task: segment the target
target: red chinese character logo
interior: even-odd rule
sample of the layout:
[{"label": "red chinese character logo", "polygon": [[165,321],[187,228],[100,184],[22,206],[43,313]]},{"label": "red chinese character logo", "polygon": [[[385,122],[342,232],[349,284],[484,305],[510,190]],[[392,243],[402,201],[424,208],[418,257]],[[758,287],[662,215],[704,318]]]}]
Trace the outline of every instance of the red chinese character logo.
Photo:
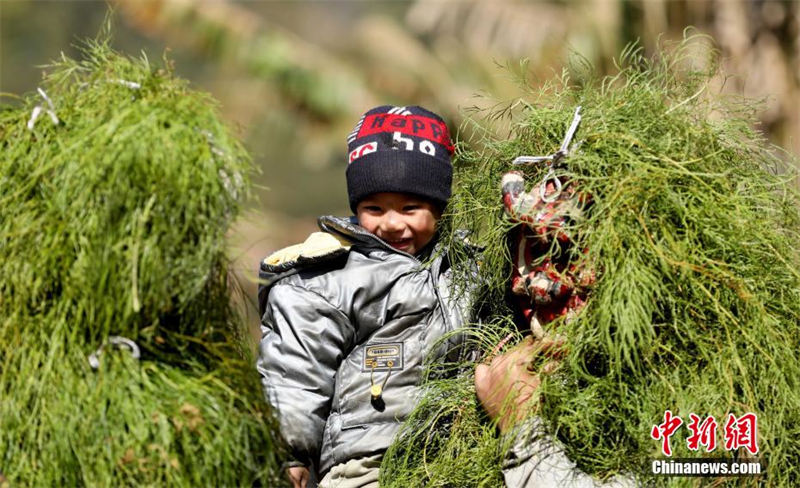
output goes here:
[{"label": "red chinese character logo", "polygon": [[672,456],[672,451],[669,443],[669,439],[683,422],[680,418],[681,417],[673,416],[671,410],[666,410],[664,414],[664,422],[659,425],[654,425],[651,432],[651,437],[655,440],[662,440],[662,452],[667,456]]},{"label": "red chinese character logo", "polygon": [[757,418],[755,414],[751,413],[747,413],[738,418],[730,413],[724,426],[725,436],[725,450],[734,450],[744,446],[753,456],[758,453],[757,441]]},{"label": "red chinese character logo", "polygon": [[689,450],[697,451],[700,445],[705,446],[707,452],[711,452],[715,450],[716,446],[716,436],[717,424],[714,416],[709,416],[700,424],[700,417],[691,412],[689,416],[692,421],[687,425],[692,434],[687,438],[687,445]]}]

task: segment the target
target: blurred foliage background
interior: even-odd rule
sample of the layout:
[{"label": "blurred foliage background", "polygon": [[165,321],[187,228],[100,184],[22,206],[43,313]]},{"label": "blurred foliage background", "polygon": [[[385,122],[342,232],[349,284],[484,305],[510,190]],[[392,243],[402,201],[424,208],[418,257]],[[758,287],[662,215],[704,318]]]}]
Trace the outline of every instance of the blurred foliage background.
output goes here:
[{"label": "blurred foliage background", "polygon": [[348,213],[345,184],[346,152],[345,137],[364,110],[379,104],[422,105],[442,114],[456,131],[467,107],[491,105],[493,100],[514,98],[518,93],[517,76],[535,85],[561,71],[571,53],[579,54],[603,70],[613,70],[613,60],[627,43],[638,40],[648,53],[660,42],[682,38],[687,26],[710,37],[696,46],[697,62],[712,62],[716,48],[728,77],[719,81],[719,89],[765,100],[759,117],[764,134],[790,153],[800,154],[800,0],[486,0],[347,1],[271,0],[133,0],[87,1],[0,0],[0,89],[7,104],[15,100],[7,94],[35,91],[44,65],[62,52],[76,57],[75,43],[98,34],[109,6],[115,10],[115,48],[131,54],[146,51],[151,59],[159,59],[166,50],[178,73],[219,100],[224,114],[237,129],[261,170],[252,210],[238,223],[233,235],[241,269],[252,275],[259,259],[274,249],[303,239],[315,226],[316,215]]}]

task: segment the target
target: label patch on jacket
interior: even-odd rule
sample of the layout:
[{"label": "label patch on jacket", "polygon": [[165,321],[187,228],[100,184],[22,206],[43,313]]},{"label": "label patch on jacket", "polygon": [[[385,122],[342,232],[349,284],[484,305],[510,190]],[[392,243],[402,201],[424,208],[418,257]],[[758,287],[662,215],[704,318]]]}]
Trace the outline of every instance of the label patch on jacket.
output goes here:
[{"label": "label patch on jacket", "polygon": [[403,342],[398,343],[383,343],[367,344],[364,349],[364,354],[362,364],[362,372],[379,371],[398,370],[403,369]]}]

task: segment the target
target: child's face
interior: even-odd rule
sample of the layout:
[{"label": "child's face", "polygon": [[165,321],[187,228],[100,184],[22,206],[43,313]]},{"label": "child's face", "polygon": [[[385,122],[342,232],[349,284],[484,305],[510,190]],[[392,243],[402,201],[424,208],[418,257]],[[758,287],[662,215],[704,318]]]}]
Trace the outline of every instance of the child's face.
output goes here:
[{"label": "child's face", "polygon": [[426,246],[434,236],[436,223],[441,215],[435,205],[422,198],[402,193],[373,193],[357,204],[357,215],[360,225],[386,242],[393,247],[406,253],[414,255]]}]

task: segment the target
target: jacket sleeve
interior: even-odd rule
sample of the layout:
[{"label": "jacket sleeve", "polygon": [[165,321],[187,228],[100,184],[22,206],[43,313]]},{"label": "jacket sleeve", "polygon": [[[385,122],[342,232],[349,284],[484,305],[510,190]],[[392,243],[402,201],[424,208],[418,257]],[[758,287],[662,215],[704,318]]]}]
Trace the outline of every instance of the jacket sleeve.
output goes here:
[{"label": "jacket sleeve", "polygon": [[336,372],[341,361],[351,347],[354,339],[354,330],[345,314],[317,293],[291,284],[282,283],[275,286],[270,290],[262,317],[262,334],[257,365],[267,399],[277,412],[281,433],[296,460],[306,465],[319,457],[324,428],[331,408]]},{"label": "jacket sleeve", "polygon": [[635,488],[639,486],[634,477],[618,475],[604,482],[600,481],[581,471],[567,456],[563,448],[546,431],[539,417],[533,416],[520,423],[504,436],[503,442],[508,446],[503,463],[503,475],[506,488],[531,488],[545,486],[579,488]]}]

